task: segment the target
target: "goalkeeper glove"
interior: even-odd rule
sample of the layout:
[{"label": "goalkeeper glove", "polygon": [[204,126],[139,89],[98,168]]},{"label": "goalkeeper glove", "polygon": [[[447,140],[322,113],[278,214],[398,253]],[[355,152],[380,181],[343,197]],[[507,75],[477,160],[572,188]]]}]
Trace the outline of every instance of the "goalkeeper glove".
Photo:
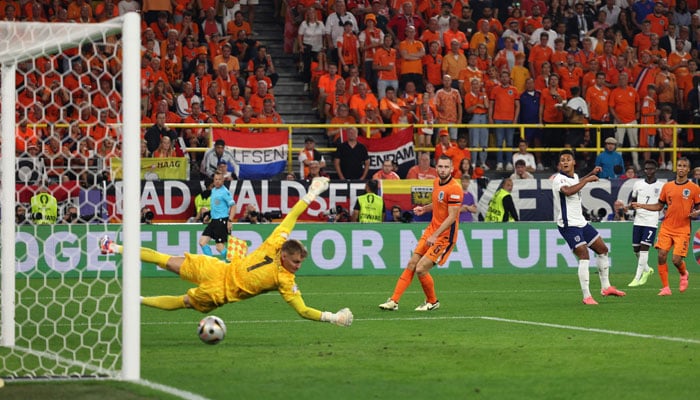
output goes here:
[{"label": "goalkeeper glove", "polygon": [[346,327],[351,325],[353,321],[353,315],[351,311],[347,308],[343,308],[336,313],[327,312],[323,312],[321,317],[321,321],[328,322],[332,323],[339,326],[344,326]]}]

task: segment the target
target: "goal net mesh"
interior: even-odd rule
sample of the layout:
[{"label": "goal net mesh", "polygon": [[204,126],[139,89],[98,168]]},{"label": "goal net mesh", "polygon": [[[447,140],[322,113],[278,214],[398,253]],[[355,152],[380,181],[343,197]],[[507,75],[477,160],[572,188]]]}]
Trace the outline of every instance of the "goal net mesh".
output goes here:
[{"label": "goal net mesh", "polygon": [[[106,233],[108,220],[105,190],[112,182],[108,173],[109,158],[119,156],[122,139],[121,122],[122,65],[121,20],[98,24],[0,23],[0,61],[2,68],[15,67],[16,93],[14,116],[17,125],[14,164],[16,185],[15,206],[15,243],[2,242],[2,246],[14,246],[16,255],[14,304],[3,303],[2,307],[14,307],[14,316],[13,329],[15,337],[13,346],[0,346],[0,377],[7,379],[70,377],[118,377],[121,363],[122,345],[122,316],[120,268],[116,258],[101,255],[97,240]],[[112,237],[119,234],[120,224],[109,226]],[[12,118],[13,110],[3,110],[2,118]],[[11,160],[3,160],[2,168],[13,168]],[[2,213],[14,211],[4,203]]]}]

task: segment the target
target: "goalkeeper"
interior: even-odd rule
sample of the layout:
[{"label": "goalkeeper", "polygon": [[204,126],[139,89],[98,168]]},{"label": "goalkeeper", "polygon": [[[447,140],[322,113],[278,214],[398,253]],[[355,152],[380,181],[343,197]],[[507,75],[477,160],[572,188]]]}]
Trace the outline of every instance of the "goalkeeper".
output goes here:
[{"label": "goalkeeper", "polygon": [[[260,247],[243,258],[233,259],[231,263],[227,263],[214,257],[187,253],[183,256],[173,256],[160,253],[151,249],[141,248],[140,257],[142,261],[152,263],[177,274],[184,280],[198,284],[181,296],[165,296],[143,297],[141,303],[147,306],[167,310],[190,308],[206,313],[227,303],[237,302],[276,289],[284,299],[301,317],[312,320],[333,323],[340,326],[350,326],[353,320],[353,314],[347,307],[335,313],[319,310],[306,306],[295,282],[295,274],[308,253],[302,242],[288,238],[296,221],[316,197],[325,191],[329,185],[328,178],[318,177],[313,179],[307,194],[296,204],[282,222],[263,243]],[[101,240],[100,247],[103,254],[123,252],[123,248],[106,237]]]}]

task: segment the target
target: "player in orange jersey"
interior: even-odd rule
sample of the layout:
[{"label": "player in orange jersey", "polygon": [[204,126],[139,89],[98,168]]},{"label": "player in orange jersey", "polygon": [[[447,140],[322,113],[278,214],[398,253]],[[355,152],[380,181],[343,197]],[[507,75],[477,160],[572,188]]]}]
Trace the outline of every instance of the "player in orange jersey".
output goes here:
[{"label": "player in orange jersey", "polygon": [[413,209],[414,213],[419,216],[432,211],[432,220],[421,237],[408,264],[398,280],[393,294],[386,302],[379,305],[379,309],[391,311],[398,310],[398,304],[401,297],[412,281],[416,273],[426,296],[425,302],[417,307],[415,311],[429,311],[436,310],[440,305],[435,293],[434,282],[429,272],[435,264],[442,265],[446,262],[455,244],[457,238],[460,208],[462,204],[463,192],[460,182],[452,177],[453,164],[450,158],[443,154],[437,161],[436,168],[438,176],[433,182],[432,202],[424,206],[418,206]]},{"label": "player in orange jersey", "polygon": [[662,187],[658,203],[646,204],[632,201],[631,206],[635,209],[639,208],[651,211],[660,211],[666,208],[665,217],[661,225],[655,246],[658,251],[658,270],[663,286],[658,295],[663,296],[670,296],[672,293],[669,287],[667,259],[668,253],[673,246],[672,262],[679,272],[680,276],[679,291],[684,292],[688,286],[688,273],[684,259],[686,257],[690,240],[691,229],[691,219],[695,218],[700,215],[700,188],[687,178],[690,171],[690,162],[687,157],[682,157],[677,160],[677,172],[675,180],[667,183]]}]

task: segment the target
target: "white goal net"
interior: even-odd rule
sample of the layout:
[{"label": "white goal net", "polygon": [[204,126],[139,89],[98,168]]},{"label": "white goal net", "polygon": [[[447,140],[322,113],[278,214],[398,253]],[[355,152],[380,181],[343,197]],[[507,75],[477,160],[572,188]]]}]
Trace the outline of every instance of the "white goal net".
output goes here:
[{"label": "white goal net", "polygon": [[[2,181],[2,215],[0,317],[0,377],[6,380],[48,378],[97,377],[139,380],[139,267],[139,180],[140,19],[136,13],[98,24],[0,22],[0,68],[2,72]],[[124,207],[124,219],[117,224],[108,224],[105,188],[112,183],[107,171],[111,156],[124,158],[123,202],[137,207]],[[119,262],[100,254],[98,239],[108,231],[124,242],[126,256]]]}]

